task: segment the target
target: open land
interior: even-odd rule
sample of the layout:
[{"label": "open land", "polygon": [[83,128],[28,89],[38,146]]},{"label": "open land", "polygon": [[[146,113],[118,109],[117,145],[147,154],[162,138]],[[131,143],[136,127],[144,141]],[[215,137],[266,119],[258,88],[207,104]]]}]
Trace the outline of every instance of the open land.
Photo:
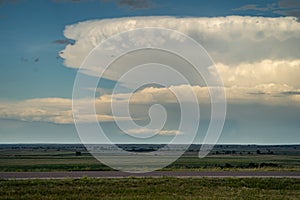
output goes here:
[{"label": "open land", "polygon": [[[173,163],[161,170],[168,171],[300,171],[300,145],[284,145],[265,146],[249,145],[216,145],[213,150],[207,157],[200,159],[198,157],[199,146],[193,145],[186,153]],[[113,170],[100,162],[96,159],[81,145],[62,144],[56,145],[42,144],[28,145],[0,145],[0,172],[24,172],[29,171],[33,172],[52,171],[109,171]],[[155,150],[155,146],[150,146],[126,145],[127,150],[132,151],[144,151]]]},{"label": "open land", "polygon": [[[188,151],[176,161],[160,171],[148,173],[130,174],[123,172],[116,171],[102,164],[92,156],[83,145],[43,144],[14,145],[0,145],[0,199],[122,199],[259,199],[299,199],[300,193],[300,145],[280,145],[268,146],[246,145],[217,145],[207,157],[201,159],[197,158],[199,146],[193,144]],[[122,148],[133,152],[144,152],[156,150],[157,146],[148,145],[144,146],[134,145],[123,145]]]}]

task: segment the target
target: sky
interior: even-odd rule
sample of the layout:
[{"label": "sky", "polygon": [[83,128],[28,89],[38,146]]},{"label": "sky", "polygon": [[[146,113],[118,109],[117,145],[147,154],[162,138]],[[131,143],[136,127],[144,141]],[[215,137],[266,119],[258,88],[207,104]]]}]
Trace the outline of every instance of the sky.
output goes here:
[{"label": "sky", "polygon": [[[227,110],[225,124],[218,143],[235,144],[300,144],[300,2],[296,0],[229,0],[225,1],[219,0],[204,1],[190,0],[167,0],[163,1],[147,0],[57,0],[49,1],[7,0],[0,0],[0,143],[81,143],[76,130],[72,114],[72,95],[74,82],[80,66],[90,51],[106,39],[121,32],[146,27],[159,27],[178,31],[187,35],[202,45],[212,58],[223,81],[227,99]],[[139,125],[149,124],[148,108],[155,103],[164,105],[168,114],[168,118],[164,128],[158,132],[158,137],[151,138],[146,142],[157,143],[165,143],[175,135],[179,134],[183,143],[187,141],[190,136],[177,130],[180,114],[174,95],[170,94],[170,88],[146,86],[135,92],[131,110]],[[129,55],[120,62],[116,61],[113,67],[100,81],[97,91],[96,107],[99,123],[109,134],[109,138],[118,143],[138,143],[141,139],[133,139],[120,131],[113,119],[110,107],[111,91],[116,84],[121,72],[133,63]],[[210,116],[207,88],[198,82],[193,83],[192,87],[199,101],[201,119],[200,126],[194,143],[201,143],[208,127]],[[188,73],[190,65],[165,54],[166,63]],[[142,59],[138,62],[158,59],[163,53],[149,52],[143,57],[143,53],[136,52],[135,56]],[[127,130],[140,138],[154,131],[148,128]],[[98,78],[97,73],[93,70],[85,72],[88,79]],[[186,91],[185,85],[173,86],[177,91]],[[118,94],[117,98],[122,99],[124,95]]]}]

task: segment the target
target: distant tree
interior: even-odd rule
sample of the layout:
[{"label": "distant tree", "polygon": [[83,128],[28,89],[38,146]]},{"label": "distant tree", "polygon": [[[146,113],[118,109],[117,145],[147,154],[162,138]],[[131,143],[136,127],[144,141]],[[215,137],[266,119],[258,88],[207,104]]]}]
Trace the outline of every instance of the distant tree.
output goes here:
[{"label": "distant tree", "polygon": [[225,154],[231,154],[231,151],[227,150],[226,152],[225,150]]},{"label": "distant tree", "polygon": [[267,149],[267,154],[274,154],[272,153],[274,152],[269,149]]},{"label": "distant tree", "polygon": [[259,164],[255,163],[249,163],[247,167],[250,168],[255,168],[259,167]]},{"label": "distant tree", "polygon": [[259,148],[256,152],[257,154],[261,154],[261,150],[260,152]]},{"label": "distant tree", "polygon": [[279,165],[274,163],[261,163],[260,166],[261,168],[266,167],[279,167]]},{"label": "distant tree", "polygon": [[77,156],[81,156],[82,155],[80,151],[76,151],[75,155]]},{"label": "distant tree", "polygon": [[233,168],[234,166],[228,163],[225,163],[224,169],[225,168]]}]

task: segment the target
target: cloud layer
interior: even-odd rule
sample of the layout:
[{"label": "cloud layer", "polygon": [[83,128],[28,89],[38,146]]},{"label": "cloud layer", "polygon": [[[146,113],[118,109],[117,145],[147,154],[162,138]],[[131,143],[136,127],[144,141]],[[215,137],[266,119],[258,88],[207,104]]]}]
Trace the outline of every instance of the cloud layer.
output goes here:
[{"label": "cloud layer", "polygon": [[[189,85],[181,85],[177,86],[172,86],[169,88],[159,88],[149,87],[138,91],[133,94],[122,93],[113,95],[107,94],[95,99],[96,117],[99,122],[111,122],[115,120],[121,121],[126,120],[131,120],[130,118],[119,116],[112,116],[111,103],[113,99],[117,106],[122,106],[130,99],[132,120],[137,120],[147,121],[148,117],[148,112],[149,106],[154,104],[171,105],[177,104],[178,102],[175,96],[171,91],[174,90],[183,94],[188,90]],[[41,98],[15,102],[1,102],[0,107],[0,118],[5,119],[15,119],[25,121],[40,121],[61,124],[73,124],[74,122],[72,110],[72,99],[52,98]],[[252,87],[234,86],[225,88],[228,103],[233,104],[251,104],[272,105],[274,106],[279,105],[300,106],[300,90],[296,89],[284,84],[273,84],[262,84]],[[200,106],[210,106],[210,96],[207,87],[193,86],[192,88],[197,97]],[[83,113],[78,121],[84,123],[90,122],[94,117],[90,114],[85,114]],[[77,100],[82,107],[89,101],[83,100]],[[183,103],[189,103],[190,99],[183,99]],[[163,131],[159,134],[171,134],[171,132]],[[175,115],[180,116],[180,112]],[[133,129],[132,133],[136,133]]]},{"label": "cloud layer", "polygon": [[300,44],[300,24],[292,17],[273,18],[229,16],[230,17],[200,18],[187,18],[165,17],[138,17],[98,20],[82,22],[72,25],[67,26],[64,32],[66,38],[76,41],[74,45],[68,45],[61,56],[65,59],[65,64],[67,67],[78,68],[84,59],[93,48],[109,37],[124,31],[147,27],[158,27],[176,30],[186,34],[202,44],[211,55],[216,62],[220,62],[227,65],[236,64],[243,62],[256,62],[265,59],[292,59],[299,58]]}]

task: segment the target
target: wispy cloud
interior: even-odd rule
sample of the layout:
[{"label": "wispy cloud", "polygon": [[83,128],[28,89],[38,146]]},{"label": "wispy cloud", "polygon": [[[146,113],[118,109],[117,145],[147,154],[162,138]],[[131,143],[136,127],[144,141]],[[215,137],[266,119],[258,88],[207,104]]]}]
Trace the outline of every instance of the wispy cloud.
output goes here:
[{"label": "wispy cloud", "polygon": [[[127,7],[132,10],[145,9],[149,9],[155,7],[156,5],[153,1],[149,0],[101,0],[101,2],[105,3],[112,2],[116,3],[119,7]],[[97,0],[51,0],[55,3],[79,3],[90,2],[94,2]],[[1,0],[3,1],[5,0]]]},{"label": "wispy cloud", "polygon": [[69,44],[73,45],[75,43],[71,40],[67,39],[59,39],[52,42],[55,44],[60,44],[65,45]]},{"label": "wispy cloud", "polygon": [[285,92],[283,92],[280,94],[287,95],[300,95],[300,91],[289,91]]},{"label": "wispy cloud", "polygon": [[51,0],[55,3],[80,3],[90,1],[92,0]]},{"label": "wispy cloud", "polygon": [[152,1],[148,0],[119,0],[118,3],[121,6],[127,6],[132,9],[146,9],[153,8],[155,5]]},{"label": "wispy cloud", "polygon": [[263,6],[256,4],[249,4],[245,5],[241,7],[233,9],[233,10],[238,11],[245,11],[249,10],[262,11],[267,11],[276,9],[276,4],[267,4],[267,6]]},{"label": "wispy cloud", "polygon": [[279,3],[279,8],[281,9],[276,10],[277,13],[289,16],[294,16],[298,18],[299,21],[300,15],[300,1],[296,0],[280,0]]},{"label": "wispy cloud", "polygon": [[38,57],[26,58],[28,57],[21,57],[20,60],[22,62],[32,62],[36,63],[40,61],[40,58]]},{"label": "wispy cloud", "polygon": [[0,6],[4,5],[8,3],[9,3],[17,4],[22,2],[25,0],[0,0]]},{"label": "wispy cloud", "polygon": [[294,9],[295,8],[299,8],[300,10],[300,1],[298,0],[280,0],[279,2],[279,6],[282,8],[290,8]]},{"label": "wispy cloud", "polygon": [[265,5],[261,4],[260,5],[256,4],[248,4],[238,8],[232,9],[235,11],[246,11],[250,10],[251,11],[270,12],[287,16],[293,16],[299,18],[300,16],[300,1],[298,0],[280,0],[276,3],[268,4]]},{"label": "wispy cloud", "polygon": [[120,7],[127,7],[133,10],[144,9],[149,9],[155,7],[156,5],[153,1],[149,0],[102,0],[102,2],[114,2]]},{"label": "wispy cloud", "polygon": [[133,134],[139,135],[140,134],[150,134],[167,135],[177,135],[182,134],[182,132],[178,130],[167,130],[151,129],[145,128],[142,128],[138,129],[131,129],[127,130],[128,133]]}]

